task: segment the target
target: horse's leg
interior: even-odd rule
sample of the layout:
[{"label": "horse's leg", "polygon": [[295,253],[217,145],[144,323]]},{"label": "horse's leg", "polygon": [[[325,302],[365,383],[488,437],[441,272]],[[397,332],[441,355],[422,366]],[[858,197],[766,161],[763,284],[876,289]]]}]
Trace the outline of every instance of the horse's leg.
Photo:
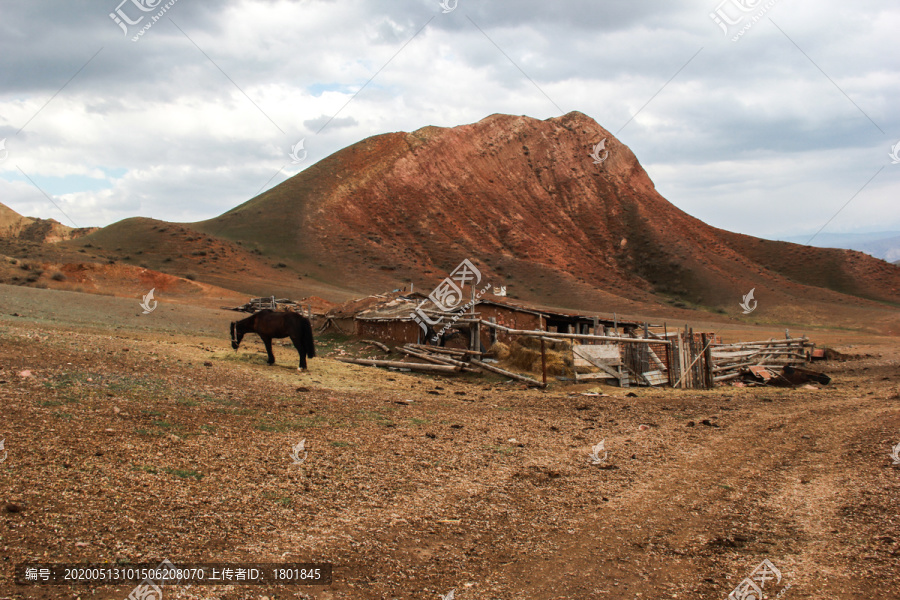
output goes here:
[{"label": "horse's leg", "polygon": [[307,368],[306,353],[304,348],[301,334],[299,333],[293,333],[290,337],[293,344],[297,350],[299,355],[299,363],[298,370],[306,370]]},{"label": "horse's leg", "polygon": [[272,349],[272,338],[266,337],[261,336],[267,352],[268,356],[267,364],[272,366],[275,362],[275,358]]}]

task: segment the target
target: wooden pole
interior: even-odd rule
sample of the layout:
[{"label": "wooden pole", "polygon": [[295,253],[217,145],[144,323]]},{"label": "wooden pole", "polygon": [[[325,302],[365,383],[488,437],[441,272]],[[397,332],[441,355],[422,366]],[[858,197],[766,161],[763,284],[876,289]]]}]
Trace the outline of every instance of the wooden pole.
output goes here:
[{"label": "wooden pole", "polygon": [[541,355],[542,377],[542,381],[545,387],[546,386],[547,380],[546,357],[545,341],[542,337],[541,342]]},{"label": "wooden pole", "polygon": [[371,366],[404,368],[429,372],[448,373],[460,372],[460,367],[445,365],[426,364],[406,362],[382,360],[343,358],[336,358],[337,361],[348,363]]},{"label": "wooden pole", "polygon": [[574,334],[550,332],[545,332],[534,330],[521,330],[509,328],[498,324],[482,320],[481,323],[486,326],[514,335],[528,336],[538,338],[542,337],[548,340],[571,339],[580,339],[610,341],[626,343],[663,344],[670,344],[671,342],[664,340],[625,337],[617,336],[601,336],[581,334]]},{"label": "wooden pole", "polygon": [[487,370],[528,384],[529,385],[537,387],[545,387],[545,384],[530,378],[525,377],[485,363],[477,359],[471,359],[470,363]]},{"label": "wooden pole", "polygon": [[406,347],[402,347],[397,349],[402,353],[418,358],[434,364],[450,365],[459,367],[468,372],[479,372],[478,369],[471,368],[468,363],[449,358],[445,355],[438,355],[440,356],[430,355],[425,352],[419,352]]}]

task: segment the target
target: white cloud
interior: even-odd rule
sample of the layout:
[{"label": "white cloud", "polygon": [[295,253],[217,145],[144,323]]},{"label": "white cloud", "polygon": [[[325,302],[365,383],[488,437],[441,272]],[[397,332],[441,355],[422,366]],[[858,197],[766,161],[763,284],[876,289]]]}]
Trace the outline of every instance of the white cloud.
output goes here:
[{"label": "white cloud", "polygon": [[[761,236],[815,231],[882,165],[886,170],[829,225],[829,230],[900,229],[900,212],[893,207],[900,167],[886,157],[891,145],[900,140],[900,57],[891,51],[900,21],[900,9],[869,0],[850,5],[833,0],[779,2],[737,42],[729,41],[708,17],[718,2],[536,1],[459,2],[458,9],[444,16],[437,0],[363,2],[234,0],[214,5],[180,2],[136,44],[125,38],[107,15],[112,9],[83,0],[48,0],[39,7],[25,3],[6,7],[0,29],[0,50],[9,64],[0,75],[0,138],[6,137],[10,156],[0,164],[0,201],[23,213],[62,219],[57,209],[22,177],[19,168],[56,191],[55,201],[81,225],[101,225],[136,214],[178,221],[209,218],[251,198],[281,168],[269,187],[341,148],[377,133],[470,123],[499,112],[547,118],[572,109],[584,112],[615,133],[632,148],[664,195],[681,208],[714,225]],[[302,138],[309,155],[301,165],[290,164],[289,148]],[[114,174],[106,188],[95,183]]]}]

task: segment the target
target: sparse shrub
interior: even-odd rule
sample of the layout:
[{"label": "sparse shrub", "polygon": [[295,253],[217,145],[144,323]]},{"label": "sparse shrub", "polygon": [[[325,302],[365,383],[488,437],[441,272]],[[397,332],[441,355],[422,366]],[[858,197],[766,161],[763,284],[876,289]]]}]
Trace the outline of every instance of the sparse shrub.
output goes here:
[{"label": "sparse shrub", "polygon": [[51,277],[52,280],[60,282],[66,281],[66,277],[63,273],[59,272],[55,272]]},{"label": "sparse shrub", "polygon": [[206,256],[208,252],[204,251],[194,251],[193,253],[192,251],[192,256]]},{"label": "sparse shrub", "polygon": [[284,263],[280,262],[275,265],[274,264],[275,268],[285,268],[288,266]]},{"label": "sparse shrub", "polygon": [[192,281],[196,280],[196,275],[192,273],[189,273],[184,275],[184,278]]},{"label": "sparse shrub", "polygon": [[166,263],[173,261],[171,257],[168,257],[163,260],[164,263]]}]

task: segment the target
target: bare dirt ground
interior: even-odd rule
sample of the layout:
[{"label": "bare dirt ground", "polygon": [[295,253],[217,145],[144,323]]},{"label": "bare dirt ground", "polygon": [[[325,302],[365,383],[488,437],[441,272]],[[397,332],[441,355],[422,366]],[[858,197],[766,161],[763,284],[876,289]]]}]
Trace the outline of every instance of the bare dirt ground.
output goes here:
[{"label": "bare dirt ground", "polygon": [[[143,316],[136,301],[0,285],[0,437],[9,456],[0,466],[0,598],[126,598],[133,587],[25,587],[13,585],[13,565],[27,561],[62,562],[331,562],[335,579],[330,587],[166,587],[164,598],[439,598],[454,588],[458,599],[722,599],[766,557],[782,571],[783,580],[765,587],[768,598],[890,599],[900,597],[900,472],[888,455],[900,437],[900,351],[890,337],[870,341],[840,331],[841,351],[870,356],[822,366],[835,380],[823,389],[724,388],[708,391],[601,388],[605,396],[584,396],[585,386],[555,386],[546,391],[527,390],[496,377],[431,377],[346,365],[327,356],[361,348],[345,340],[323,339],[309,373],[298,374],[294,348],[275,345],[276,367],[265,367],[262,346],[248,339],[237,354],[228,345],[227,324],[237,313],[166,304]],[[590,447],[605,438],[608,469],[588,463]],[[298,467],[288,454],[304,438],[309,458]]]}]

